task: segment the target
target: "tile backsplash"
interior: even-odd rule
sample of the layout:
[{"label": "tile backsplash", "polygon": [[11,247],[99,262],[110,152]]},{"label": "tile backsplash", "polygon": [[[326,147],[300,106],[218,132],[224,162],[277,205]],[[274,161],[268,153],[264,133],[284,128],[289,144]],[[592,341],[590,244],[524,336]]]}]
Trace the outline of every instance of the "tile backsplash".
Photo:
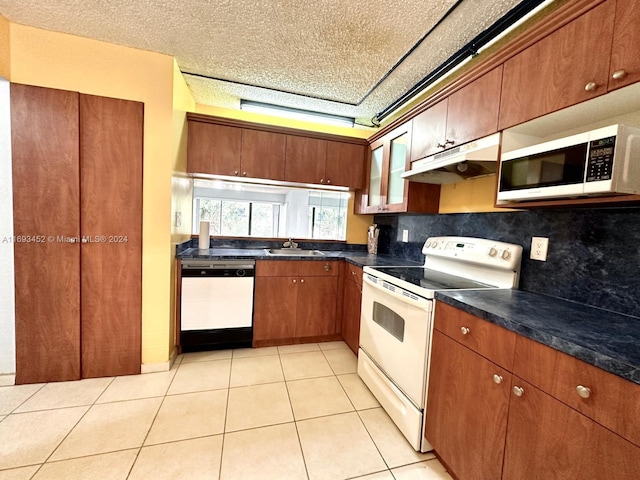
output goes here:
[{"label": "tile backsplash", "polygon": [[[379,215],[374,218],[380,229],[378,253],[397,255],[421,262],[425,260],[420,250],[426,238],[431,236],[452,235],[487,238],[522,245],[524,249],[520,285],[520,289],[562,298],[640,317],[640,207],[611,208],[450,214],[436,215]],[[549,238],[548,260],[544,262],[529,259],[532,236]],[[401,242],[403,229],[409,230],[409,243]]]}]

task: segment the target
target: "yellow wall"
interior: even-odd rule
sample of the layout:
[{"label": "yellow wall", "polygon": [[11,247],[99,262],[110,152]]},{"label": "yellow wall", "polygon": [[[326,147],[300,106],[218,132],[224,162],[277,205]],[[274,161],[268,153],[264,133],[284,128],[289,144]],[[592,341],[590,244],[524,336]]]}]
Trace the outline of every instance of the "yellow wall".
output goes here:
[{"label": "yellow wall", "polygon": [[[193,180],[186,175],[187,157],[187,130],[186,113],[195,111],[195,102],[178,66],[174,59],[173,66],[173,120],[172,124],[173,132],[173,172],[171,190],[171,262],[170,325],[170,340],[175,338],[175,327],[177,274],[175,256],[175,246],[190,239],[191,233],[192,199]],[[182,215],[181,226],[177,224],[177,211]],[[176,347],[172,342],[172,349]]]},{"label": "yellow wall", "polygon": [[471,179],[455,184],[442,185],[440,199],[439,213],[452,213],[505,211],[505,208],[495,208],[496,176],[494,175]]},{"label": "yellow wall", "polygon": [[171,182],[174,163],[172,137],[173,57],[115,45],[70,35],[52,32],[12,23],[10,28],[11,68],[10,81],[144,102],[143,228],[142,343],[142,361],[144,365],[167,362],[172,344],[170,338],[170,312],[171,230],[170,226]]},{"label": "yellow wall", "polygon": [[6,79],[10,79],[10,22],[0,15],[0,77],[4,77]]},{"label": "yellow wall", "polygon": [[196,112],[204,114],[265,124],[299,129],[358,138],[368,138],[377,130],[372,128],[361,126],[354,128],[335,126],[297,120],[244,111],[245,110],[235,110],[198,104],[196,106]]}]

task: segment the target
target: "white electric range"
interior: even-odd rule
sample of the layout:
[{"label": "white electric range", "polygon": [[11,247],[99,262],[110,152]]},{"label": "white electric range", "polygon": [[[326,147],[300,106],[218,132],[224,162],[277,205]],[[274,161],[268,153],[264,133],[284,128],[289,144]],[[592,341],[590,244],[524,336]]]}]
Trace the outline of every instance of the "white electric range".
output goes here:
[{"label": "white electric range", "polygon": [[426,416],[427,389],[434,313],[434,296],[436,291],[507,288],[517,288],[522,254],[522,246],[478,238],[448,236],[427,238],[422,250],[425,257],[425,266],[405,267],[364,267],[361,317],[360,346],[358,360],[358,374],[414,448],[424,452],[433,449],[423,435]]}]

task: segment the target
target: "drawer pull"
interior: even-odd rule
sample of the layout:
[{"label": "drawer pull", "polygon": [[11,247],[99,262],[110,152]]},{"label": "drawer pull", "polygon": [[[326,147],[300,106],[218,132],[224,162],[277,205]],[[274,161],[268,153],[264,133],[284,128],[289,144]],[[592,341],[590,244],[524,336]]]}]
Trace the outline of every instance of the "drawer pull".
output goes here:
[{"label": "drawer pull", "polygon": [[616,71],[612,74],[612,78],[616,80],[625,78],[627,74],[627,73],[623,68],[622,70],[618,70]]},{"label": "drawer pull", "polygon": [[292,282],[292,283],[296,284],[294,283],[297,283],[297,280],[295,279],[293,279]]},{"label": "drawer pull", "polygon": [[301,278],[300,283],[304,283],[304,279],[302,279]]},{"label": "drawer pull", "polygon": [[579,384],[576,388],[577,393],[580,397],[586,399],[590,397],[591,393],[591,389],[587,387],[580,385]]},{"label": "drawer pull", "polygon": [[595,90],[597,86],[597,85],[595,82],[591,81],[586,84],[584,88],[585,90],[590,92]]},{"label": "drawer pull", "polygon": [[470,333],[470,329],[467,327],[464,326],[460,328],[460,331],[462,335],[466,335]]},{"label": "drawer pull", "polygon": [[328,272],[329,271],[331,270],[331,265],[329,264],[325,264],[324,266],[324,270]]},{"label": "drawer pull", "polygon": [[522,397],[524,393],[524,389],[523,388],[518,386],[514,386],[513,388],[513,392],[515,396],[520,397]]},{"label": "drawer pull", "polygon": [[497,384],[501,384],[503,380],[503,377],[501,375],[495,374],[493,376],[493,381]]}]

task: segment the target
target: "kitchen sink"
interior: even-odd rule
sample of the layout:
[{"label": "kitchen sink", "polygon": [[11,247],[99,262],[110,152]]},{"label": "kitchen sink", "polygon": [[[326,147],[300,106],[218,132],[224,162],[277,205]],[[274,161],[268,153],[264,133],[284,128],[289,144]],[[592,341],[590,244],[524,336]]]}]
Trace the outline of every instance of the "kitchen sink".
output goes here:
[{"label": "kitchen sink", "polygon": [[265,253],[269,256],[322,256],[326,255],[321,251],[317,250],[310,250],[295,248],[278,248],[274,249],[264,249]]}]

